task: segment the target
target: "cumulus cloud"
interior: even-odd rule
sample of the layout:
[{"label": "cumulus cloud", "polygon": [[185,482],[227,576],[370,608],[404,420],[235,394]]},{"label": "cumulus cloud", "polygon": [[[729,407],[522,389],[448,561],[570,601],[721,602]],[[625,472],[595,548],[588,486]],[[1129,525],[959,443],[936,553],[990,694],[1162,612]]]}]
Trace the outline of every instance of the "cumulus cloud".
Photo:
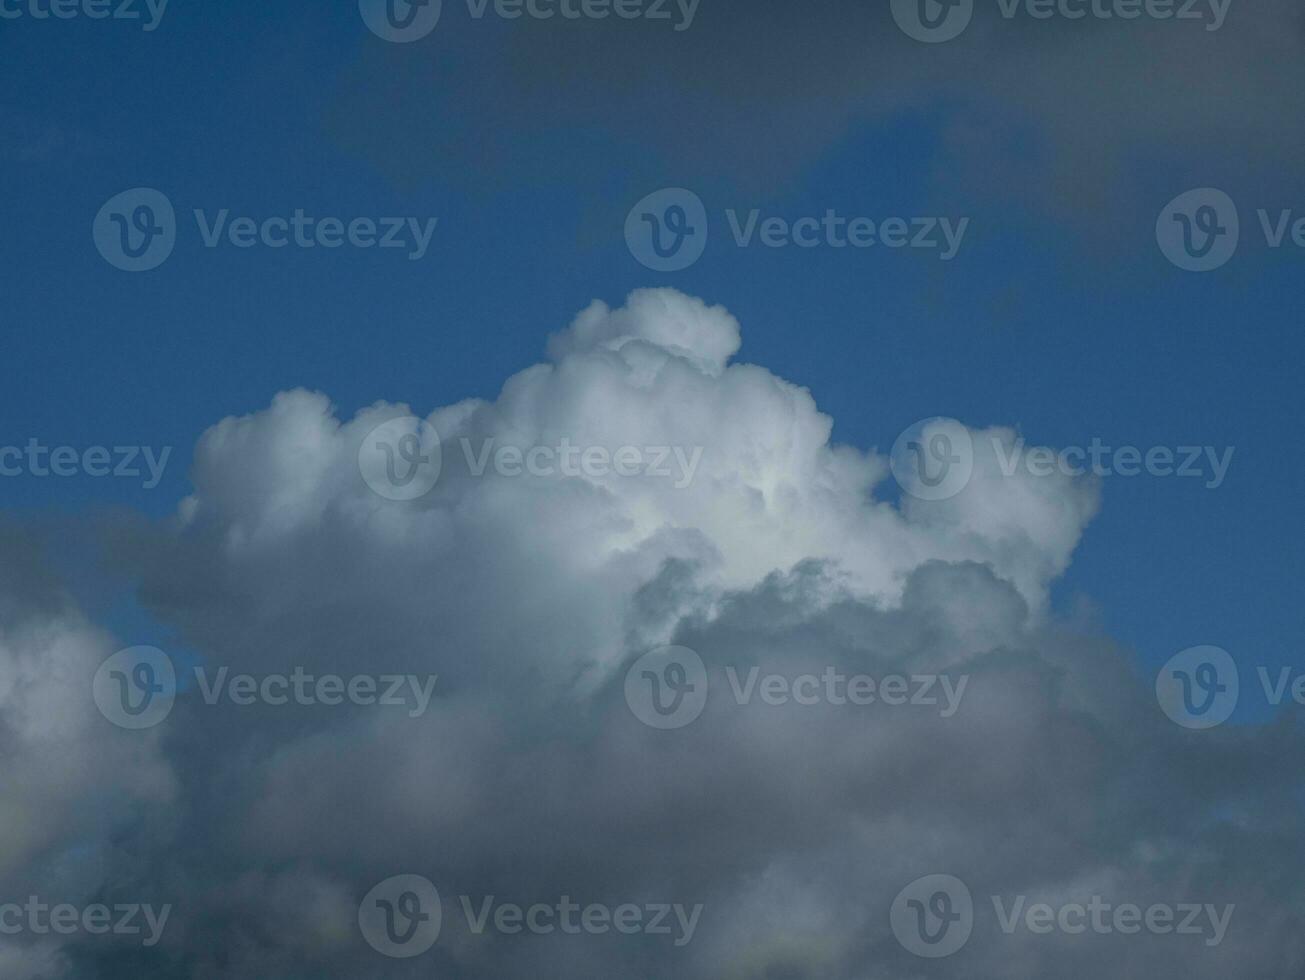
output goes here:
[{"label": "cumulus cloud", "polygon": [[[134,733],[106,727],[91,698],[92,680],[101,662],[117,649],[111,636],[91,624],[43,565],[37,544],[27,533],[0,525],[0,545],[5,557],[0,566],[0,757],[3,790],[0,794],[0,896],[21,902],[36,894],[51,902],[85,903],[98,896],[130,892],[140,880],[132,850],[141,845],[142,813],[174,804],[177,786],[170,764],[161,754],[159,733]],[[67,962],[57,947],[6,932],[0,950],[0,974],[25,980],[66,975]]]},{"label": "cumulus cloud", "polygon": [[[372,705],[211,704],[185,684],[168,719],[145,733],[108,727],[79,686],[112,646],[73,613],[11,575],[2,594],[37,627],[4,632],[0,719],[25,792],[5,799],[3,882],[41,881],[58,849],[131,842],[129,862],[108,861],[143,900],[177,905],[162,943],[130,959],[100,953],[91,936],[25,947],[22,956],[62,956],[61,977],[607,976],[881,978],[960,976],[1278,977],[1302,965],[1298,782],[1274,764],[1302,748],[1293,717],[1259,728],[1187,733],[1165,719],[1125,653],[1091,623],[1063,621],[1047,598],[1099,504],[1092,480],[1002,472],[994,447],[1015,441],[1011,430],[974,431],[974,474],[960,494],[934,502],[897,494],[884,454],[836,445],[812,394],[755,365],[735,362],[741,328],[728,311],[669,290],[642,290],[615,309],[597,301],[548,342],[548,360],[509,378],[497,398],[442,406],[377,404],[341,420],[324,394],[287,391],[260,413],[219,421],[197,441],[192,494],[165,523],[115,535],[112,557],[139,578],[141,600],[204,668],[263,676],[274,673],[437,675],[427,712]],[[1178,936],[1003,933],[990,896],[1236,905],[1229,931],[1216,948]],[[460,897],[499,902],[702,906],[690,940],[647,933],[505,935],[464,915]],[[901,946],[890,928],[889,910],[902,887],[930,872],[957,875],[976,896],[974,938],[949,960],[926,963]],[[426,876],[444,896],[440,938],[419,959],[388,959],[366,943],[355,920],[358,903],[376,883],[400,873]],[[625,674],[640,656],[667,643],[697,651],[709,690],[696,721],[667,731],[644,725],[625,698]],[[375,492],[358,463],[378,425],[415,414],[440,434],[441,469],[429,493],[398,502]],[[926,704],[770,703],[747,678],[944,676],[956,696],[950,712]],[[609,465],[495,466],[494,451],[568,446],[605,452]],[[699,463],[664,477],[645,464],[663,447]],[[128,821],[113,835],[88,811],[107,795]],[[621,448],[645,452],[617,472]]]}]

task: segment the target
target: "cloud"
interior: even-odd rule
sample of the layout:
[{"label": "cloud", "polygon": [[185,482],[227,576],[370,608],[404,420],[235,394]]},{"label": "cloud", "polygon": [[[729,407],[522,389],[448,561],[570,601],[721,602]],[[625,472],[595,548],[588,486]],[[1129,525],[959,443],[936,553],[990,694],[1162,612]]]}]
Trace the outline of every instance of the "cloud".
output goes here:
[{"label": "cloud", "polygon": [[[5,555],[0,582],[0,758],[3,762],[3,790],[0,797],[0,902],[40,895],[50,902],[86,902],[98,895],[129,893],[140,882],[132,853],[146,827],[141,820],[142,808],[166,808],[175,802],[176,780],[156,734],[130,733],[108,727],[91,700],[92,680],[98,667],[116,648],[110,635],[90,623],[43,565],[38,544],[27,532],[0,524],[0,545]],[[6,935],[0,958],[3,975],[22,979],[65,976],[66,963],[58,947]]]},{"label": "cloud", "polygon": [[[139,899],[177,905],[161,945],[128,961],[79,936],[64,945],[68,977],[595,976],[917,978],[927,967],[894,939],[888,913],[899,890],[919,876],[943,871],[967,881],[977,901],[975,936],[945,967],[972,978],[1054,974],[1166,977],[1281,976],[1302,964],[1298,781],[1278,766],[1302,749],[1295,718],[1192,735],[1165,719],[1126,654],[1091,624],[1062,621],[1047,599],[1099,503],[1092,480],[1002,473],[992,445],[1014,442],[1009,429],[974,430],[974,473],[963,491],[942,502],[897,498],[884,456],[830,443],[831,423],[808,392],[755,365],[735,362],[740,326],[728,312],[669,290],[644,290],[614,309],[596,301],[548,343],[549,359],[508,379],[497,398],[438,407],[376,404],[343,421],[322,393],[284,392],[264,411],[216,423],[196,444],[192,493],[171,520],[113,538],[115,562],[139,578],[141,599],[201,665],[235,673],[437,674],[431,709],[421,714],[374,705],[212,704],[185,687],[168,719],[145,734],[108,730],[84,696],[80,715],[63,689],[62,794],[44,802],[46,841],[13,851],[19,880],[41,880],[53,844],[96,839],[83,802],[99,781],[129,787],[131,878]],[[1003,934],[988,896],[1105,896],[1116,902],[1234,903],[1234,920],[1217,948],[1176,936]],[[461,906],[495,902],[703,906],[689,942],[658,934],[477,934]],[[772,703],[734,693],[751,675],[967,678],[952,714],[926,704]],[[356,904],[378,882],[400,873],[427,876],[443,895],[443,926],[434,947],[414,961],[388,959],[363,942]],[[666,643],[697,651],[710,684],[700,717],[682,728],[660,731],[641,722],[625,699],[625,673],[642,653]],[[377,425],[415,412],[440,433],[440,477],[423,497],[397,502],[372,491],[357,462]],[[703,450],[691,481],[647,470],[475,468],[483,447],[551,448]],[[42,680],[0,695],[0,718],[34,761]],[[17,662],[52,662],[50,630],[17,634]],[[13,576],[3,593],[25,608],[60,608]],[[102,637],[76,657],[70,692],[109,650]],[[135,763],[123,770],[118,745],[133,746]]]},{"label": "cloud", "polygon": [[[1024,213],[1098,232],[1103,221],[1118,232],[1140,206],[1148,213],[1183,187],[1155,186],[1156,172],[1192,186],[1229,186],[1285,203],[1302,190],[1296,161],[1305,147],[1301,55],[1305,47],[1305,14],[1291,0],[1222,4],[1185,5],[1198,19],[1031,17],[1022,4],[977,0],[969,30],[946,44],[920,44],[897,27],[888,5],[821,0],[806,3],[705,1],[690,29],[679,33],[641,20],[472,20],[459,3],[450,5],[438,31],[420,46],[385,45],[367,37],[324,122],[330,136],[399,184],[435,182],[477,192],[523,180],[573,185],[621,212],[608,223],[618,230],[626,208],[651,188],[687,182],[705,192],[729,174],[729,193],[779,194],[794,177],[843,143],[855,147],[864,127],[925,118],[944,132],[930,166],[937,207]],[[546,137],[557,126],[590,134],[592,153]],[[898,160],[880,155],[863,160],[869,172],[898,171]],[[612,176],[614,157],[625,177]],[[1020,10],[1008,20],[1003,6]]]}]

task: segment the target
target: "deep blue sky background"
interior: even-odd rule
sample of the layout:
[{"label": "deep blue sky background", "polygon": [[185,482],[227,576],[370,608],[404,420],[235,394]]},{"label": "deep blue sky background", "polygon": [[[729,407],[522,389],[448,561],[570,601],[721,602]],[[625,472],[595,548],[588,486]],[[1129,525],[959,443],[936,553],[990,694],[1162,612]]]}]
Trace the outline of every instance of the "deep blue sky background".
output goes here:
[{"label": "deep blue sky background", "polygon": [[[377,399],[408,402],[421,413],[468,396],[493,397],[506,376],[541,359],[546,338],[595,297],[616,304],[636,286],[670,285],[728,307],[744,325],[743,358],[811,388],[840,441],[886,451],[902,428],[927,415],[954,415],[971,425],[1014,424],[1034,443],[1236,446],[1226,484],[1209,491],[1197,479],[1107,478],[1103,505],[1056,596],[1061,608],[1089,596],[1112,634],[1134,647],[1146,672],[1190,644],[1220,644],[1246,665],[1299,663],[1305,615],[1299,600],[1301,458],[1302,256],[1248,249],[1216,274],[1186,275],[1164,261],[1151,236],[1156,214],[1173,195],[1202,183],[1199,161],[1139,160],[1127,175],[1146,207],[1123,204],[1091,231],[1015,201],[950,192],[939,152],[942,108],[933,105],[865,119],[811,152],[798,169],[764,185],[597,118],[589,125],[477,126],[465,94],[488,86],[511,93],[504,24],[470,24],[463,6],[447,3],[443,22],[428,41],[400,48],[371,36],[351,3],[212,4],[173,0],[158,32],[119,21],[0,21],[1,255],[4,271],[0,443],[175,445],[175,456],[162,486],[146,493],[130,480],[0,480],[0,507],[28,518],[120,505],[163,516],[188,490],[186,467],[197,435],[222,417],[261,409],[277,391],[300,385],[329,393],[345,417]],[[796,217],[835,208],[844,215],[966,214],[973,218],[964,249],[948,264],[925,252],[735,249],[720,216],[726,206]],[[431,254],[414,263],[399,251],[201,248],[189,210],[227,207],[237,215],[438,216]],[[461,152],[404,162],[424,178],[396,180],[357,146],[369,139],[371,120],[355,119],[355,140],[339,139],[362,84],[374,99],[410,80],[376,66],[434,62],[424,121],[447,119],[449,141],[512,149],[486,177]],[[708,204],[713,238],[701,262],[680,274],[656,275],[634,262],[621,236],[625,213],[640,196],[668,184],[694,188]],[[90,222],[108,197],[141,184],[162,189],[176,205],[183,230],[171,260],[151,273],[130,276],[105,264],[91,243]],[[89,598],[137,643],[148,628],[117,596]]]}]

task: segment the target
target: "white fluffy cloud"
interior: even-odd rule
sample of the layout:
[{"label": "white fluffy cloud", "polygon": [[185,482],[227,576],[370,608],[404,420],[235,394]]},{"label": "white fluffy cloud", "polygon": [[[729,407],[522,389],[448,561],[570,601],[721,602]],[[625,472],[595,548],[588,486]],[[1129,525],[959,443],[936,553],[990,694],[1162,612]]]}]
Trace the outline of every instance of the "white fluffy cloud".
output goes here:
[{"label": "white fluffy cloud", "polygon": [[[142,600],[205,665],[258,675],[290,671],[438,674],[435,699],[424,715],[375,706],[206,705],[194,689],[149,733],[110,732],[75,686],[111,648],[68,627],[4,635],[0,714],[41,820],[5,820],[6,864],[30,881],[50,847],[96,839],[83,802],[109,788],[155,839],[134,835],[131,869],[141,890],[177,906],[159,949],[132,961],[99,959],[88,939],[70,941],[65,976],[249,977],[629,975],[679,977],[921,977],[923,966],[894,940],[887,911],[906,882],[941,870],[968,881],[977,901],[975,938],[938,975],[1272,976],[1301,961],[1298,882],[1276,870],[1302,851],[1284,832],[1299,806],[1265,760],[1300,743],[1291,727],[1190,739],[1162,717],[1111,641],[1059,623],[1046,599],[1097,506],[1097,486],[1067,477],[1003,476],[990,446],[1013,432],[978,432],[972,481],[951,500],[896,502],[884,456],[830,443],[831,423],[808,392],[754,365],[731,363],[741,338],[730,313],[670,290],[641,290],[615,310],[596,302],[548,344],[549,360],[509,378],[498,398],[435,408],[379,404],[341,421],[323,394],[287,391],[262,413],[220,421],[197,442],[191,495],[162,527],[118,534],[115,558],[140,577]],[[1002,934],[986,896],[1093,893],[1116,900],[1236,903],[1234,925],[1218,949],[1169,937]],[[702,903],[694,939],[680,948],[655,936],[474,935],[462,914],[458,895],[509,902]],[[967,676],[968,689],[952,715],[908,707],[735,703],[726,672]],[[444,895],[444,928],[433,950],[413,962],[385,959],[364,943],[353,920],[357,902],[377,881],[402,872],[428,876]],[[642,652],[668,642],[698,651],[712,681],[703,715],[686,728],[658,732],[636,719],[622,695],[625,671]],[[417,412],[441,435],[442,473],[428,494],[404,503],[375,494],[359,471],[359,447],[378,424]],[[463,439],[474,458],[485,447],[677,448],[698,462],[691,479],[611,472],[508,474],[467,464]],[[1252,774],[1233,787],[1207,778],[1208,754]],[[67,692],[30,666],[74,661]]]}]

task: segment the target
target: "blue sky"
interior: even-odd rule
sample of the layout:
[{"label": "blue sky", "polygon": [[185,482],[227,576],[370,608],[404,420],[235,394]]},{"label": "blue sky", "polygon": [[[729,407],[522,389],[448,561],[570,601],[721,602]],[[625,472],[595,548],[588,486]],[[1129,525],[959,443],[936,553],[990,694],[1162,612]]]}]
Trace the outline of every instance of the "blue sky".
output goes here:
[{"label": "blue sky", "polygon": [[[123,506],[161,517],[187,492],[186,464],[197,435],[224,416],[260,410],[277,391],[300,386],[327,392],[344,416],[379,399],[408,402],[421,413],[468,396],[492,397],[505,377],[541,359],[545,340],[595,297],[616,305],[634,287],[666,284],[727,307],[744,325],[741,356],[811,389],[841,442],[887,451],[902,428],[931,415],[955,416],[970,425],[1014,424],[1035,444],[1236,447],[1225,484],[1214,490],[1179,478],[1107,478],[1103,504],[1056,595],[1063,610],[1085,597],[1148,671],[1185,646],[1214,643],[1257,665],[1297,662],[1305,612],[1287,596],[1305,569],[1298,533],[1302,459],[1294,446],[1302,353],[1301,251],[1248,248],[1216,273],[1187,274],[1167,263],[1153,239],[1156,214],[1177,193],[1214,182],[1253,207],[1305,205],[1248,163],[1244,171],[1155,147],[1121,154],[1106,207],[1077,212],[1074,186],[1060,188],[1062,208],[979,179],[954,180],[956,107],[941,95],[834,121],[815,134],[784,129],[798,109],[776,107],[773,140],[746,153],[783,159],[774,171],[742,172],[728,158],[695,151],[697,134],[613,121],[656,95],[557,75],[557,114],[483,114],[486,99],[553,105],[537,61],[521,54],[521,25],[473,21],[451,2],[435,35],[418,45],[390,45],[369,34],[353,4],[202,4],[173,0],[156,32],[122,21],[0,21],[0,99],[5,338],[0,443],[174,445],[174,459],[160,487],[146,492],[130,480],[17,478],[0,481],[0,506],[27,516]],[[950,262],[911,251],[735,248],[722,215],[727,207],[779,215],[970,216],[967,246]],[[190,209],[258,215],[438,217],[430,253],[417,262],[398,251],[203,248]],[[690,187],[706,202],[712,233],[704,258],[684,272],[657,275],[634,261],[621,234],[626,211],[643,195],[664,186]],[[143,185],[164,191],[184,226],[173,256],[153,272],[130,276],[106,264],[91,242],[91,219],[113,194]],[[1036,125],[1006,133],[1012,158],[1036,158],[1049,144]],[[709,105],[702,116],[726,133],[736,120]],[[121,621],[135,615],[114,598]]]}]

